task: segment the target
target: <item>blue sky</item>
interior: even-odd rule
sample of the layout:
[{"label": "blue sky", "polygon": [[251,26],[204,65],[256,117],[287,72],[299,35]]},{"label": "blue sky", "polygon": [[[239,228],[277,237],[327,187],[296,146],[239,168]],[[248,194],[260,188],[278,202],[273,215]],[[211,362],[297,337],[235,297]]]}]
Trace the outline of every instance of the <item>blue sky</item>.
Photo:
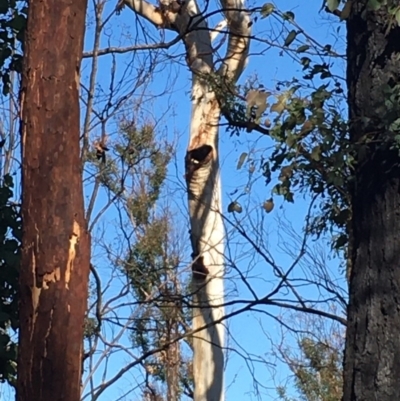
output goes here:
[{"label": "blue sky", "polygon": [[[185,231],[186,215],[185,185],[183,178],[183,160],[187,145],[190,119],[190,74],[181,57],[183,50],[182,45],[177,45],[167,51],[159,54],[159,62],[150,81],[139,88],[134,97],[141,105],[141,109],[134,111],[143,119],[150,118],[159,122],[157,126],[161,136],[175,143],[177,148],[176,156],[170,168],[164,200],[176,214],[177,231]],[[277,308],[264,308],[264,313],[247,313],[239,315],[228,322],[230,337],[226,381],[228,401],[257,400],[267,401],[276,399],[275,386],[286,382],[289,371],[272,353],[275,346],[285,337],[287,346],[295,346],[294,341],[268,313],[276,316],[283,313]],[[296,246],[294,239],[287,235],[287,231],[301,233],[309,202],[308,197],[296,196],[294,204],[284,204],[277,198],[274,211],[267,215],[261,209],[262,202],[270,197],[272,185],[266,187],[264,181],[260,176],[253,185],[250,194],[241,197],[241,202],[250,211],[248,221],[242,221],[251,234],[251,223],[262,233],[257,239],[273,257],[277,265],[287,269],[294,259],[290,254]],[[238,172],[236,165],[242,152],[247,152],[254,158],[259,158],[262,153],[267,154],[272,145],[271,139],[257,135],[243,133],[238,137],[231,137],[222,127],[220,146],[224,202],[224,210],[234,197],[243,192],[248,183],[247,164]],[[239,82],[243,83],[254,77],[268,89],[273,89],[278,81],[289,79],[300,74],[300,66],[277,48],[270,48],[265,52],[266,44],[253,42],[248,66]],[[321,1],[282,0],[275,2],[280,10],[294,12],[299,25],[320,42],[335,44],[335,48],[343,53],[344,43],[344,25],[337,33],[338,24],[327,17],[325,13],[318,14]],[[266,294],[276,280],[272,270],[237,233],[228,227],[227,256],[234,260],[259,296]],[[130,10],[124,9],[120,16],[111,19],[102,38],[102,46],[126,46],[138,39],[144,41],[160,40],[165,33],[167,39],[172,38],[173,34],[149,27],[147,39],[143,34],[143,28],[134,16]],[[117,78],[123,78],[120,93],[128,93],[137,82],[136,77],[148,66],[149,52],[139,52],[116,56]],[[97,77],[99,101],[98,106],[104,104],[109,87],[113,60],[109,55],[100,58]],[[141,375],[137,369],[127,374],[99,399],[103,401],[117,399],[125,389],[140,381]],[[95,236],[106,230],[106,240],[118,247],[118,234],[114,231],[116,216],[115,208],[111,208],[100,220]],[[241,280],[232,273],[226,279],[228,299],[251,299],[251,295]],[[338,259],[328,259],[329,250],[324,241],[310,244],[317,249],[322,263],[339,279]],[[268,21],[258,20],[253,27],[259,38],[271,39],[277,32],[277,24],[273,31]],[[98,261],[103,282],[110,278],[107,262],[101,262],[100,250],[94,249],[94,260]],[[90,7],[85,49],[90,50],[93,42],[92,5]],[[108,374],[119,369],[128,359],[118,355],[110,360]],[[302,294],[314,299],[320,299],[325,294],[317,294],[315,288],[305,287]],[[82,77],[84,85],[88,84],[90,59],[86,59],[83,64]],[[106,195],[101,192],[96,202],[95,214],[107,203]],[[116,294],[122,282],[116,280],[110,287],[108,295]],[[115,119],[106,126],[111,138],[115,135]],[[337,75],[343,75],[344,65],[339,63],[334,68]],[[304,277],[308,274],[300,271],[308,267],[307,262],[299,268],[299,276]],[[100,126],[93,126],[93,136],[100,136]],[[130,102],[121,107],[121,112],[129,113]],[[242,355],[253,355],[255,361],[249,363]],[[126,400],[136,400],[139,393],[132,393]],[[249,7],[260,6],[264,3],[251,1]],[[93,186],[89,185],[85,188],[88,199]],[[106,4],[106,10],[112,10],[116,2]],[[96,381],[103,380],[99,372],[94,375]],[[121,342],[128,346],[130,341],[123,337]],[[214,18],[210,25],[215,25],[219,20]],[[296,317],[286,314],[288,320]],[[106,329],[105,335],[112,335]]]}]

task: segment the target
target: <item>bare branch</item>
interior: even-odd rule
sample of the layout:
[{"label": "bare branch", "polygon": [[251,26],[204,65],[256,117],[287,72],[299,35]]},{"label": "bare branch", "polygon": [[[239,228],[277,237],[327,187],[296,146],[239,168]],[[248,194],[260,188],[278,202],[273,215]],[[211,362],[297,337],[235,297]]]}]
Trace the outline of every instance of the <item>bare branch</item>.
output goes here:
[{"label": "bare branch", "polygon": [[[122,54],[140,50],[150,50],[163,49],[167,49],[178,43],[182,39],[182,35],[178,35],[172,40],[168,42],[162,42],[151,44],[135,45],[124,47],[109,47],[102,49],[98,50],[96,53],[97,56],[101,56],[109,54]],[[83,53],[83,58],[87,58],[94,57],[95,55],[94,51],[91,51]]]}]

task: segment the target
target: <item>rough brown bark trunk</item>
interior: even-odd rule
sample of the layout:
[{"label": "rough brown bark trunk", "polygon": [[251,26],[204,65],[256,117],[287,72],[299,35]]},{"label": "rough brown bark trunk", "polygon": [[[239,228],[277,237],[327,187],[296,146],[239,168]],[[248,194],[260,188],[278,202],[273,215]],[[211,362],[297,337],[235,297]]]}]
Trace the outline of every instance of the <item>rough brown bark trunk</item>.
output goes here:
[{"label": "rough brown bark trunk", "polygon": [[[394,19],[389,13],[386,5],[377,10],[368,9],[366,0],[352,1],[352,11],[347,21],[348,35],[348,64],[347,73],[351,139],[357,154],[358,162],[355,173],[355,182],[352,196],[353,212],[353,234],[352,269],[350,278],[348,320],[344,370],[344,401],[387,401],[400,400],[400,188],[400,166],[399,150],[393,138],[399,133],[393,123],[400,115],[399,99],[400,89],[400,29]],[[389,101],[394,92],[396,97]]]},{"label": "rough brown bark trunk", "polygon": [[84,216],[84,209],[81,166],[79,151],[79,73],[83,43],[86,1],[58,0],[30,1],[26,37],[21,99],[22,103],[22,187],[23,247],[20,280],[20,321],[17,401],[80,401],[81,361],[84,316],[87,302],[87,287],[89,268],[90,240]]}]

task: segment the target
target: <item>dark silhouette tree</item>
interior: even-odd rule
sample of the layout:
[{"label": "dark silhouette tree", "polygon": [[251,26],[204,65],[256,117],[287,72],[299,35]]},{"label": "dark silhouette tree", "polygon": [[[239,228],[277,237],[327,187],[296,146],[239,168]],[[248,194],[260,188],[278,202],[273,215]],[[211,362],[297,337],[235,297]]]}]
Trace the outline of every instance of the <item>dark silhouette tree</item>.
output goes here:
[{"label": "dark silhouette tree", "polygon": [[400,28],[396,19],[399,12],[398,3],[392,2],[359,0],[352,2],[351,10],[347,23],[347,74],[350,138],[356,157],[354,184],[351,189],[352,207],[352,248],[351,259],[352,270],[350,275],[348,321],[344,370],[344,401],[373,400],[389,401],[400,398],[400,343],[398,334],[400,330],[400,260],[398,256],[398,248],[400,228],[400,159],[399,155],[400,113]]}]

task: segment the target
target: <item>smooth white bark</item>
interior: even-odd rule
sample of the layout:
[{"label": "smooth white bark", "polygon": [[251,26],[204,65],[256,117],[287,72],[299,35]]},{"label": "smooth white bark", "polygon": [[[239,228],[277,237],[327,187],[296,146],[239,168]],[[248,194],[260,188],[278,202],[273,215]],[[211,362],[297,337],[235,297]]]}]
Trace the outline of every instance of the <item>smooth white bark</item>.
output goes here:
[{"label": "smooth white bark", "polygon": [[[193,361],[193,373],[195,385],[194,396],[194,401],[224,401],[224,382],[223,378],[225,329],[222,323],[216,324],[212,323],[223,317],[224,285],[223,281],[224,265],[224,228],[221,216],[221,185],[218,154],[218,123],[220,115],[219,105],[213,92],[208,91],[206,83],[194,76],[193,83],[193,97],[190,139],[188,150],[188,157],[201,147],[205,145],[210,147],[209,153],[198,168],[187,178],[189,197],[189,206],[191,229],[191,238],[194,258],[193,269],[201,271],[193,278],[193,304],[199,306],[193,310],[193,328],[208,327],[197,333],[193,339],[194,356]],[[188,165],[195,160],[187,160]],[[204,274],[203,267],[208,274]]]},{"label": "smooth white bark", "polygon": [[[250,20],[248,13],[244,9],[244,0],[221,0],[225,20],[218,24],[215,32],[210,32],[195,0],[187,0],[177,14],[164,6],[164,12],[144,0],[125,0],[126,5],[156,26],[177,31],[182,37],[187,53],[187,63],[192,72],[192,107],[189,144],[186,159],[186,177],[188,192],[194,277],[193,282],[193,302],[196,306],[193,311],[193,323],[194,329],[205,327],[193,337],[193,371],[195,387],[194,394],[194,401],[224,401],[224,383],[223,379],[225,330],[222,323],[213,323],[224,316],[224,309],[221,305],[224,299],[224,229],[222,217],[222,201],[218,146],[218,125],[221,115],[219,102],[213,89],[210,85],[210,74],[218,75],[228,84],[236,82],[245,67],[249,48]],[[218,71],[214,69],[212,41],[226,26],[229,33],[227,52]]]},{"label": "smooth white bark", "polygon": [[160,28],[163,24],[163,17],[160,11],[157,7],[146,1],[140,0],[125,0],[124,3],[125,4],[136,13],[146,19],[154,25]]},{"label": "smooth white bark", "polygon": [[242,73],[247,63],[247,59],[249,50],[251,27],[251,21],[248,12],[245,11],[244,6],[244,0],[221,0],[222,7],[224,10],[225,17],[228,22],[229,32],[229,40],[226,55],[219,71],[220,75],[236,82]]}]

